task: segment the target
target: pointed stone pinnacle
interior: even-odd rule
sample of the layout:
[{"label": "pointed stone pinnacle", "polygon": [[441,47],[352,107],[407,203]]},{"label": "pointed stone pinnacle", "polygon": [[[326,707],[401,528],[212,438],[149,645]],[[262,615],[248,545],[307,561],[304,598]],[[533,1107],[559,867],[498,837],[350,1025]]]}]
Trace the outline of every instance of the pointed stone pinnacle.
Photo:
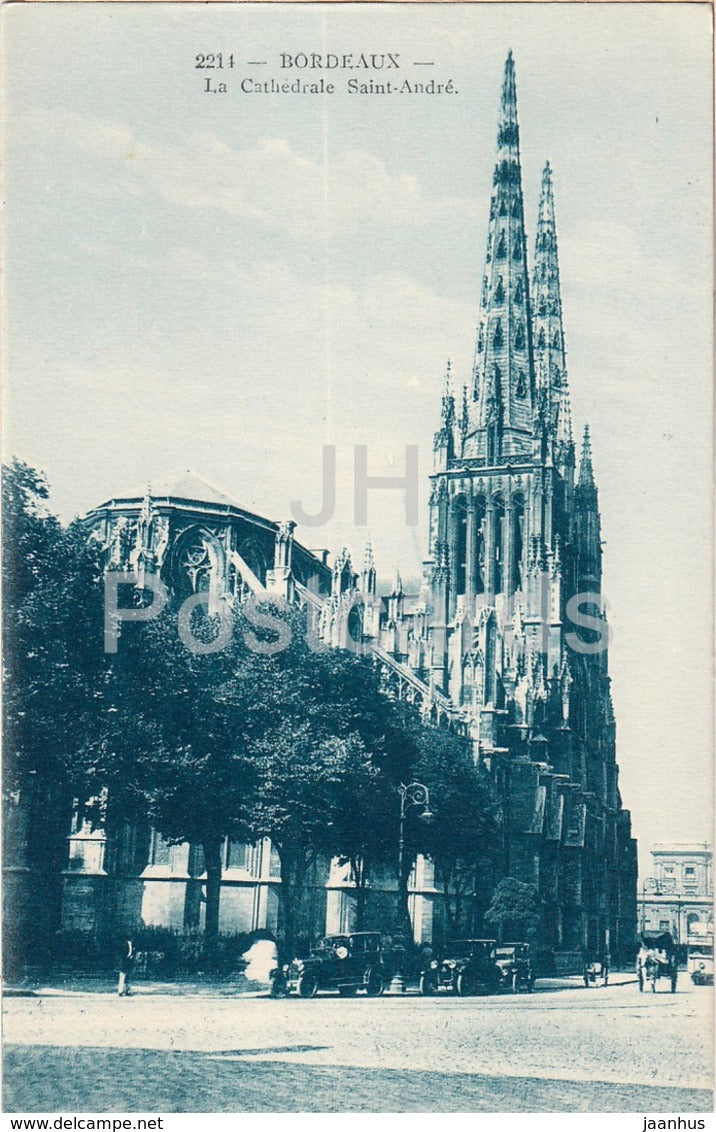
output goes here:
[{"label": "pointed stone pinnacle", "polygon": [[450,359],[448,359],[446,368],[445,381],[445,388],[442,400],[442,420],[446,425],[450,425],[454,422],[455,410],[455,404],[452,386],[452,372]]},{"label": "pointed stone pinnacle", "polygon": [[516,110],[516,94],[515,71],[513,55],[511,48],[506,58],[502,91],[502,103],[503,121],[512,123],[516,123],[517,119]]},{"label": "pointed stone pinnacle", "polygon": [[397,564],[395,578],[390,596],[401,596],[403,593],[403,584],[399,566]]},{"label": "pointed stone pinnacle", "polygon": [[581,457],[578,486],[583,487],[594,487],[595,485],[593,470],[591,446],[589,426],[587,423],[584,430],[582,453]]},{"label": "pointed stone pinnacle", "polygon": [[449,357],[446,364],[445,385],[445,396],[452,396],[452,373],[451,360]]},{"label": "pointed stone pinnacle", "polygon": [[552,178],[552,170],[548,160],[544,167],[542,176],[540,200],[538,214],[538,223],[544,221],[554,223],[554,200]]}]

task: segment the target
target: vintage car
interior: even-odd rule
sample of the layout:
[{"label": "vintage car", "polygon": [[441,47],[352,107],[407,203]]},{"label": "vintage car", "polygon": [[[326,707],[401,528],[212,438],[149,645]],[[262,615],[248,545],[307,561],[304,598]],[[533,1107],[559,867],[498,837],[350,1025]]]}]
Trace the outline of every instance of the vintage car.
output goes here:
[{"label": "vintage car", "polygon": [[496,946],[495,955],[496,964],[501,974],[502,987],[507,990],[515,991],[524,990],[531,992],[534,986],[535,978],[531,957],[529,945],[525,943],[510,943]]},{"label": "vintage car", "polygon": [[324,937],[305,959],[294,959],[285,973],[285,989],[287,994],[295,990],[300,997],[311,998],[320,990],[337,990],[339,995],[346,997],[354,996],[361,989],[370,997],[380,996],[384,990],[386,979],[381,950],[381,935],[370,931]]},{"label": "vintage car", "polygon": [[442,991],[453,991],[460,995],[485,994],[499,990],[502,976],[495,960],[496,941],[492,940],[462,940],[447,946],[439,959],[434,957],[428,961],[420,976],[420,990],[423,995],[432,995]]}]

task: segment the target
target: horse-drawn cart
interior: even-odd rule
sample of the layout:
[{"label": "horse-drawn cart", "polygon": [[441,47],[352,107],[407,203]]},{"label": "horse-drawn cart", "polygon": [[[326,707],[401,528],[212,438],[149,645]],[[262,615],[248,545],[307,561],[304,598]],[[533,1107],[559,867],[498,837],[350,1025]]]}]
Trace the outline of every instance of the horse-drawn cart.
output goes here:
[{"label": "horse-drawn cart", "polygon": [[658,982],[663,979],[668,979],[672,994],[676,990],[678,974],[678,965],[675,945],[671,934],[667,932],[645,932],[641,935],[641,943],[636,966],[639,989],[642,993],[650,988],[652,992],[656,992]]}]

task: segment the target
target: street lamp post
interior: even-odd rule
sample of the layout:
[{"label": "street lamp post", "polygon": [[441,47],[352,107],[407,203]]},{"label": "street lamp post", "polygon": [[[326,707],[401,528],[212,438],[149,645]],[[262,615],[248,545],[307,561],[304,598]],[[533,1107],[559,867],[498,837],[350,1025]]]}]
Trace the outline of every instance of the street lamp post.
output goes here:
[{"label": "street lamp post", "polygon": [[[400,806],[398,853],[398,937],[405,955],[410,945],[413,934],[408,905],[408,879],[405,869],[405,825],[407,812],[412,806],[420,810],[420,820],[426,823],[432,821],[433,815],[429,807],[429,790],[423,783],[413,782],[407,785],[401,783],[399,787]],[[393,989],[401,991],[405,989],[404,974],[399,970],[393,980]]]}]

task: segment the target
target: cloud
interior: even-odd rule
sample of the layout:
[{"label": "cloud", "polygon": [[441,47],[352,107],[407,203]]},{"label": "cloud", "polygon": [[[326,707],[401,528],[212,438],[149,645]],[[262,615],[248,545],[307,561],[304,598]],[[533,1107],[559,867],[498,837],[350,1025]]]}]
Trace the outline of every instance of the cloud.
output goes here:
[{"label": "cloud", "polygon": [[194,132],[183,144],[147,143],[124,124],[55,109],[43,109],[28,113],[22,127],[39,147],[60,147],[66,161],[67,151],[74,152],[84,165],[83,180],[89,178],[93,190],[115,195],[156,197],[178,208],[212,210],[255,221],[302,238],[326,237],[357,229],[368,220],[372,226],[393,225],[417,228],[441,214],[460,212],[471,216],[474,203],[454,198],[431,199],[413,174],[389,169],[381,158],[363,149],[346,148],[318,159],[295,149],[284,137],[265,137],[238,149],[209,132]]}]

